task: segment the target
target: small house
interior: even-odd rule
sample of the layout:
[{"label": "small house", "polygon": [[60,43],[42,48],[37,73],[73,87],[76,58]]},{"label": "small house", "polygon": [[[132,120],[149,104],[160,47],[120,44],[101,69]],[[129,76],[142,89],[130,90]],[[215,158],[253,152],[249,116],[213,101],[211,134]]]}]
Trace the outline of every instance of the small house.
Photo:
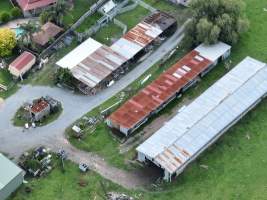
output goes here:
[{"label": "small house", "polygon": [[55,39],[63,30],[62,28],[56,25],[51,22],[48,22],[41,27],[41,31],[38,32],[33,34],[33,42],[42,47],[48,44],[50,41],[51,40]]},{"label": "small house", "polygon": [[10,160],[0,153],[0,199],[3,200],[7,199],[10,195],[12,193],[23,183],[24,175],[24,171],[11,161]]},{"label": "small house", "polygon": [[39,121],[46,117],[50,114],[50,104],[42,98],[37,100],[33,103],[33,104],[30,110],[30,113],[31,111],[33,121]]},{"label": "small house", "polygon": [[32,53],[25,51],[21,54],[21,55],[14,60],[9,66],[9,70],[12,75],[16,78],[20,78],[22,80],[23,75],[30,70],[35,63],[36,62],[36,58]]},{"label": "small house", "polygon": [[17,2],[20,7],[21,8],[24,15],[25,16],[31,16],[32,14],[34,15],[39,13],[46,8],[54,5],[57,1],[58,0],[17,0]]}]

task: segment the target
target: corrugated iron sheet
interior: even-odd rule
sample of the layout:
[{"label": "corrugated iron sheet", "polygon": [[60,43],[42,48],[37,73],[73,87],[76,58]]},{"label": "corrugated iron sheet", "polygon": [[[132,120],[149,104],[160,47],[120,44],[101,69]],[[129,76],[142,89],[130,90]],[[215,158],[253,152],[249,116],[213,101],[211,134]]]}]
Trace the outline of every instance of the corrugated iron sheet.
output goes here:
[{"label": "corrugated iron sheet", "polygon": [[170,68],[149,85],[142,90],[135,96],[123,105],[108,118],[113,122],[111,123],[118,124],[126,128],[132,128],[141,121],[145,118],[152,112],[158,109],[162,105],[166,102],[178,92],[187,84],[198,76],[202,72],[210,66],[211,62],[197,53],[199,52],[193,50]]},{"label": "corrugated iron sheet", "polygon": [[222,78],[213,85],[193,102],[178,113],[175,117],[137,148],[137,151],[152,159],[164,169],[171,174],[185,167],[191,159],[207,148],[211,142],[214,142],[223,131],[230,127],[232,123],[241,117],[245,113],[258,103],[261,98],[267,93],[267,65],[254,59],[248,57],[239,64]]},{"label": "corrugated iron sheet", "polygon": [[135,55],[147,46],[161,34],[167,29],[171,26],[176,23],[176,19],[166,13],[158,11],[158,12],[154,13],[147,17],[128,32],[120,39],[111,46],[112,49],[117,52],[123,55],[129,59],[133,58]]},{"label": "corrugated iron sheet", "polygon": [[113,70],[114,71],[127,61],[128,60],[124,57],[115,52],[108,47],[104,46],[102,46],[99,48],[74,67],[71,70],[73,76],[88,86],[93,88],[107,77],[112,74]]}]

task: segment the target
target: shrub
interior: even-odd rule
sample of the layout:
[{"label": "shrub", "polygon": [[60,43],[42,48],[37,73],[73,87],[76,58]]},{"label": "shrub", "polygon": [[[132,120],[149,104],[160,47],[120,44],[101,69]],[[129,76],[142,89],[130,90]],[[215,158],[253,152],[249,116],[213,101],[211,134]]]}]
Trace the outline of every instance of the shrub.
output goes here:
[{"label": "shrub", "polygon": [[17,7],[13,7],[11,10],[11,15],[13,18],[17,18],[21,16],[22,16],[22,14],[21,10]]},{"label": "shrub", "polygon": [[5,11],[1,13],[0,16],[0,21],[4,23],[9,21],[10,19],[10,14],[7,12]]}]

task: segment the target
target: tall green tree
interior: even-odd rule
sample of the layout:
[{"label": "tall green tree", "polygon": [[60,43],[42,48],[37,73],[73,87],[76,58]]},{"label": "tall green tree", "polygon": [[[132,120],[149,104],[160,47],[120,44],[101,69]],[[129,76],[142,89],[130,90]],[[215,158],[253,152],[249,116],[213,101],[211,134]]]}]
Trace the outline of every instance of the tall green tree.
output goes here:
[{"label": "tall green tree", "polygon": [[20,39],[23,44],[27,43],[25,44],[28,46],[30,44],[34,44],[32,43],[33,39],[33,34],[40,31],[41,30],[40,25],[35,22],[30,20],[26,23],[20,25],[20,28],[24,30],[20,36]]},{"label": "tall green tree", "polygon": [[11,29],[5,28],[0,28],[0,59],[11,54],[13,49],[16,45],[16,39],[15,34]]},{"label": "tall green tree", "polygon": [[51,9],[47,12],[49,12],[52,19],[56,24],[61,25],[63,24],[63,20],[64,16],[68,14],[70,8],[69,7],[68,2],[67,4],[66,0],[58,0],[56,4],[54,5],[56,6],[51,7]]},{"label": "tall green tree", "polygon": [[190,6],[192,10],[193,14],[192,20],[187,26],[187,35],[192,43],[195,44],[203,43],[208,44],[213,44],[220,40],[230,44],[235,44],[238,40],[241,34],[247,31],[249,26],[249,23],[246,17],[244,16],[245,6],[244,2],[241,0],[193,0]]}]

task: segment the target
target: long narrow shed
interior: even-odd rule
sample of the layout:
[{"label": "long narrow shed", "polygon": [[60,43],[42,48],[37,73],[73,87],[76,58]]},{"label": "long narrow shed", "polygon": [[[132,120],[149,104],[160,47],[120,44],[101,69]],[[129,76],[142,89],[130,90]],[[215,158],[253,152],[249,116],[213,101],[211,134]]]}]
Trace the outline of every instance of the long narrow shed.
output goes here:
[{"label": "long narrow shed", "polygon": [[184,108],[172,119],[142,144],[137,147],[138,155],[138,160],[142,162],[149,160],[164,170],[165,174],[163,179],[171,181],[172,176],[177,175],[182,172],[187,165],[212,144],[226,131],[245,115],[249,111],[261,101],[267,95],[267,65],[248,56],[240,63],[190,104]]},{"label": "long narrow shed", "polygon": [[88,87],[93,88],[103,81],[126,62],[127,62],[127,59],[119,54],[108,47],[102,44],[91,38],[88,38],[87,40],[77,47],[72,51],[56,63],[59,66],[63,68],[68,68],[76,79],[88,86]]},{"label": "long narrow shed", "polygon": [[231,46],[221,42],[214,45],[208,46],[203,44],[197,47],[197,48],[190,52],[165,72],[163,73],[154,81],[129,100],[107,118],[107,125],[118,130],[127,136],[135,130],[146,121],[152,115],[156,113],[166,106],[171,101],[195,83],[201,75],[202,77],[217,64],[219,60],[222,60],[226,58],[230,55]]}]

